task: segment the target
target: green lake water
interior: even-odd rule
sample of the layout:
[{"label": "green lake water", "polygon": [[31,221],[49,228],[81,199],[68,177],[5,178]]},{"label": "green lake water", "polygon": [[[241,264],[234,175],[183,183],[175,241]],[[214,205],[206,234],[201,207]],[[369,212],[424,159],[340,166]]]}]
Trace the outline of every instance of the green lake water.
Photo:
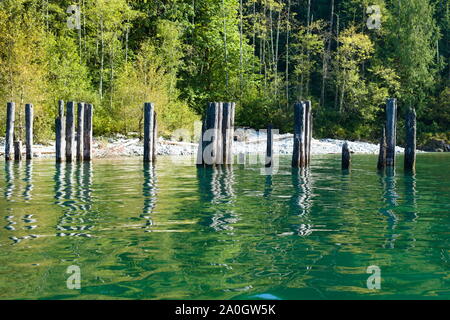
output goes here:
[{"label": "green lake water", "polygon": [[[340,171],[340,155],[314,156],[310,170],[304,172],[292,171],[289,157],[281,158],[279,174],[271,176],[260,175],[260,165],[215,169],[198,169],[186,158],[159,157],[155,166],[144,166],[140,159],[95,160],[91,163],[56,165],[53,160],[35,160],[30,163],[0,162],[0,299],[383,299],[450,299],[450,154],[418,154],[416,175],[405,173],[402,168],[403,157],[397,156],[397,170],[381,174],[376,171],[377,156],[354,154],[351,172]],[[67,289],[67,267],[77,265],[81,272],[81,289]],[[381,286],[380,290],[367,288],[367,268],[374,265],[381,269]]]}]

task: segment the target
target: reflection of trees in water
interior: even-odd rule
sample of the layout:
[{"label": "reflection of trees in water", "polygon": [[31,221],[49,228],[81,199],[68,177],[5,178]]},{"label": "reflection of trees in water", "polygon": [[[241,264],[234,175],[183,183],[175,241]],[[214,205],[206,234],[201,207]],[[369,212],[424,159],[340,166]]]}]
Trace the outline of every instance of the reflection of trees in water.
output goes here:
[{"label": "reflection of trees in water", "polygon": [[238,215],[236,215],[233,209],[235,194],[234,190],[235,178],[232,166],[210,166],[206,167],[197,167],[197,176],[199,184],[199,190],[201,199],[203,203],[209,203],[214,212],[208,223],[208,225],[216,231],[229,230],[233,229],[232,224],[236,223],[239,219]]},{"label": "reflection of trees in water", "polygon": [[293,188],[293,192],[290,203],[291,203],[291,210],[293,214],[297,215],[300,219],[301,223],[295,226],[295,233],[301,236],[307,236],[311,234],[313,227],[311,223],[310,215],[312,204],[311,198],[312,194],[312,183],[311,174],[309,168],[293,168],[291,177],[292,181]]},{"label": "reflection of trees in water", "polygon": [[141,219],[145,219],[145,226],[142,228],[146,229],[145,232],[151,232],[151,227],[153,223],[151,215],[152,215],[154,208],[156,204],[157,184],[157,180],[155,172],[155,168],[153,164],[149,163],[144,163],[143,173],[144,177],[143,190],[144,204],[142,213],[140,216]]},{"label": "reflection of trees in water", "polygon": [[55,187],[55,203],[63,209],[63,214],[60,218],[57,224],[56,229],[60,231],[55,235],[60,236],[73,236],[88,237],[92,236],[87,231],[93,228],[93,223],[94,214],[92,211],[92,163],[87,161],[80,163],[56,163],[54,179]]}]

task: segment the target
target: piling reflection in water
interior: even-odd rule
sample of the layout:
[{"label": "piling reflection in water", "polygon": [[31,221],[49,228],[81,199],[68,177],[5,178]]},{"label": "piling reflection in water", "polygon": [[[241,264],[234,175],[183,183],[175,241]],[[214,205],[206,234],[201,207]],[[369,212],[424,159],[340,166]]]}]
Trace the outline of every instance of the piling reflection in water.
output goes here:
[{"label": "piling reflection in water", "polygon": [[[4,195],[7,201],[15,201],[14,197],[18,197],[17,202],[26,201],[31,201],[31,192],[33,188],[32,175],[32,162],[28,160],[26,164],[24,177],[21,181],[21,174],[22,166],[21,162],[5,161],[5,177],[6,183]],[[17,214],[13,211],[12,207],[7,207],[5,210],[7,214],[5,218],[7,223],[4,228],[10,232],[14,234],[8,237],[15,243],[19,243],[23,240],[38,238],[36,234],[28,234],[24,235],[20,230],[33,230],[37,228],[37,218],[35,214],[31,212],[32,208],[28,206],[25,210],[26,214],[21,213]]]},{"label": "piling reflection in water", "polygon": [[25,188],[23,195],[25,200],[28,201],[32,200],[32,196],[31,193],[33,189],[33,180],[32,182],[33,176],[33,163],[30,159],[26,161],[25,178],[24,176]]},{"label": "piling reflection in water", "polygon": [[293,189],[293,193],[291,199],[291,208],[292,214],[297,215],[300,219],[301,223],[296,226],[294,232],[301,236],[307,236],[312,233],[313,226],[312,226],[310,217],[310,213],[312,205],[311,197],[312,195],[312,182],[310,170],[309,168],[292,168],[292,176],[291,174]]},{"label": "piling reflection in water", "polygon": [[145,224],[144,226],[145,232],[151,232],[151,226],[153,225],[152,214],[156,204],[157,186],[157,181],[155,169],[154,164],[150,162],[145,162],[143,170],[144,180],[142,191],[144,199],[144,204],[142,213],[140,216],[140,218],[145,220]]},{"label": "piling reflection in water", "polygon": [[383,171],[379,171],[380,181],[383,191],[383,196],[385,207],[380,209],[380,213],[387,217],[387,231],[385,235],[386,239],[385,248],[394,248],[395,241],[397,236],[395,231],[398,222],[398,218],[395,212],[395,209],[398,205],[397,200],[399,196],[398,195],[396,189],[396,184],[395,167],[388,167]]},{"label": "piling reflection in water", "polygon": [[91,197],[92,191],[92,165],[90,162],[76,163],[57,163],[55,165],[55,173],[54,177],[55,189],[55,203],[63,209],[63,214],[60,218],[56,227],[57,230],[62,231],[55,234],[58,236],[68,236],[91,237],[90,231],[93,227],[93,222],[95,214],[92,210],[92,201]]},{"label": "piling reflection in water", "polygon": [[236,223],[239,219],[238,215],[236,215],[233,206],[235,199],[235,194],[234,187],[235,181],[234,170],[232,166],[206,166],[206,167],[197,167],[197,175],[199,186],[200,195],[202,202],[210,203],[209,209],[213,211],[213,215],[206,224],[216,231],[233,230],[232,224]]},{"label": "piling reflection in water", "polygon": [[10,200],[14,191],[14,174],[13,167],[15,163],[11,161],[5,161],[5,187],[4,196],[6,200]]}]

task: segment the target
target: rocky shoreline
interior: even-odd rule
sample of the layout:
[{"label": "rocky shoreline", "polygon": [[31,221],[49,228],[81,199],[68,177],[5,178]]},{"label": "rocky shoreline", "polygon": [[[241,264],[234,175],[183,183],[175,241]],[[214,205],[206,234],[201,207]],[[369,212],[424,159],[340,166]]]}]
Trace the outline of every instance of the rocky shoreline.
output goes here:
[{"label": "rocky shoreline", "polygon": [[[143,156],[143,142],[137,138],[128,138],[124,136],[116,135],[118,136],[107,138],[94,138],[93,145],[93,154],[94,158],[134,157]],[[235,141],[233,145],[233,154],[252,153],[264,153],[266,148],[266,137],[264,133],[256,134],[249,134],[243,138],[238,136],[239,141]],[[174,155],[179,156],[196,154],[197,150],[197,143],[173,141],[158,137],[157,150],[158,155]],[[312,154],[341,154],[342,146],[345,140],[329,139],[312,139]],[[279,154],[286,155],[292,154],[293,144],[292,134],[285,134],[281,135],[274,135],[274,152]],[[377,154],[379,151],[379,145],[366,142],[358,142],[348,141],[349,147],[351,152],[357,154]],[[34,156],[38,158],[51,158],[55,156],[54,152],[55,148],[54,143],[47,145],[38,144],[34,146]],[[0,139],[0,154],[3,154],[4,146],[4,139]],[[396,153],[404,153],[404,148],[400,147],[396,147]]]}]

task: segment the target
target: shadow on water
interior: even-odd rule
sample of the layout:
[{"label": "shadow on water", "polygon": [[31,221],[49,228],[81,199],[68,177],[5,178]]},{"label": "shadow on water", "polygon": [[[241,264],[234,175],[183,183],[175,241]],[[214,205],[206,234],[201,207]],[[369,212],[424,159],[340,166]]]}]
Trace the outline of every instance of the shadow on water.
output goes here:
[{"label": "shadow on water", "polygon": [[93,228],[93,220],[95,215],[92,211],[92,163],[87,161],[82,163],[55,163],[55,170],[54,180],[55,190],[55,204],[63,209],[63,214],[59,219],[56,229],[60,231],[56,235],[61,237],[66,236],[91,237],[91,234],[87,232]]},{"label": "shadow on water", "polygon": [[151,216],[154,210],[156,204],[157,190],[157,179],[154,165],[151,163],[144,163],[143,171],[144,181],[142,188],[142,192],[144,199],[144,204],[142,212],[140,218],[146,221],[144,226],[145,232],[151,232],[151,226],[153,225],[153,221]]},{"label": "shadow on water", "polygon": [[234,212],[233,205],[236,198],[234,188],[235,181],[234,170],[232,166],[209,166],[205,167],[197,167],[197,176],[199,188],[199,195],[202,203],[205,203],[209,211],[213,211],[212,217],[208,217],[206,221],[200,223],[206,225],[212,228],[216,231],[231,230],[233,229],[232,224],[236,223],[239,219],[238,215]]}]

